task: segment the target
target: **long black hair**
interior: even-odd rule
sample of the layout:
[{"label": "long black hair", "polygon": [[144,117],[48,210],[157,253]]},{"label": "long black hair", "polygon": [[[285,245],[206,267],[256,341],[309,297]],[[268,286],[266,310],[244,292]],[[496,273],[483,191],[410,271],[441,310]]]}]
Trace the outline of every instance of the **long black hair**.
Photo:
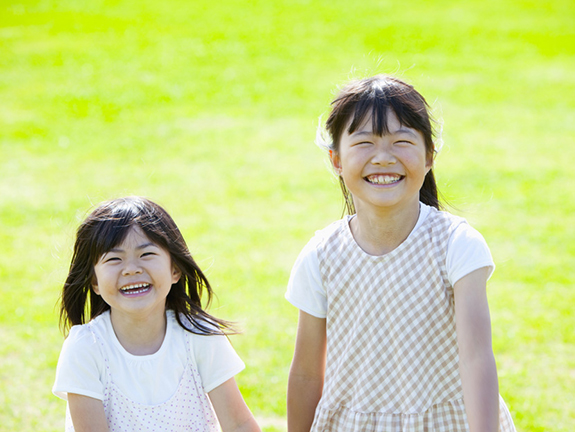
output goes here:
[{"label": "long black hair", "polygon": [[[193,333],[210,334],[234,333],[230,323],[212,316],[202,308],[202,295],[207,295],[206,308],[213,298],[213,292],[207,279],[193,258],[179,229],[168,213],[159,205],[143,197],[125,197],[104,202],[88,215],[78,229],[69,273],[62,290],[60,310],[60,326],[65,334],[71,326],[86,323],[111,308],[92,288],[95,276],[94,265],[103,254],[122,243],[129,231],[134,227],[139,227],[149,239],[169,253],[173,264],[182,272],[179,281],[172,285],[166,300],[166,308],[174,310],[177,322],[185,329]],[[182,318],[186,320],[188,325],[184,325]]]},{"label": "long black hair", "polygon": [[[389,108],[393,111],[401,124],[419,131],[423,136],[425,144],[427,158],[433,161],[436,151],[434,141],[434,131],[428,105],[423,96],[412,86],[395,77],[383,75],[377,75],[364,79],[350,82],[343,88],[332,102],[332,109],[326,122],[325,127],[330,137],[329,149],[338,153],[342,135],[347,124],[352,120],[347,131],[350,135],[359,128],[370,114],[373,124],[373,132],[380,136],[389,132],[387,122],[387,115]],[[441,208],[433,169],[429,169],[420,191],[420,201],[437,209]],[[344,199],[344,212],[355,214],[355,208],[352,197],[341,176],[338,176]]]}]

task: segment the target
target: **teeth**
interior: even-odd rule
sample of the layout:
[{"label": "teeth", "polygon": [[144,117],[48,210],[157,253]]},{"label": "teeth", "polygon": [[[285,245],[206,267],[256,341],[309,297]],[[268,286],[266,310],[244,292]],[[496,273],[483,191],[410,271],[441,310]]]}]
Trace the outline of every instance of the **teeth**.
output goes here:
[{"label": "teeth", "polygon": [[[150,285],[146,283],[142,283],[140,284],[135,284],[122,287],[120,290],[126,292],[124,291],[131,291],[131,292],[132,293],[138,293],[146,291],[146,289],[148,289]],[[140,288],[144,288],[140,290],[137,289]],[[130,290],[139,290],[137,291],[133,291]]]},{"label": "teeth", "polygon": [[367,179],[370,183],[377,184],[392,184],[399,181],[402,177],[401,176],[389,175],[375,175],[371,176],[368,176]]},{"label": "teeth", "polygon": [[146,289],[144,289],[132,291],[129,292],[130,295],[135,294],[141,293],[147,291],[147,287]]}]

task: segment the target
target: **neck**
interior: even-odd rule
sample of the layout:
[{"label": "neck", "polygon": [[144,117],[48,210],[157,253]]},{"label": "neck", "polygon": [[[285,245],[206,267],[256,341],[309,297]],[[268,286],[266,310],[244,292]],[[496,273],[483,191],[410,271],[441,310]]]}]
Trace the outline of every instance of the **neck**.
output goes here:
[{"label": "neck", "polygon": [[160,315],[157,313],[153,316],[142,316],[134,317],[116,313],[112,309],[111,314],[112,326],[118,340],[125,350],[133,355],[149,355],[158,351],[162,345],[166,333],[167,323],[165,311]]},{"label": "neck", "polygon": [[362,249],[367,253],[371,255],[377,256],[386,254],[392,251],[405,241],[416,225],[419,215],[419,200],[402,209],[386,209],[382,210],[364,209],[358,209],[356,216],[352,220],[350,224],[351,230],[355,240]]}]

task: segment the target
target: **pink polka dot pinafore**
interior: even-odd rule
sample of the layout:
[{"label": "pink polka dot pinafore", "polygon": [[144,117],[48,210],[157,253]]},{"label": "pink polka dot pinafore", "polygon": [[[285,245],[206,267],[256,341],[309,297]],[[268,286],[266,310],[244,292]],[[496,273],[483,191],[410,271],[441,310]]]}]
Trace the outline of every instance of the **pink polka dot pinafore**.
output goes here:
[{"label": "pink polka dot pinafore", "polygon": [[[182,432],[186,431],[203,432],[220,431],[219,425],[207,396],[204,392],[199,374],[191,358],[189,340],[186,336],[187,365],[176,391],[170,399],[157,405],[147,405],[136,402],[128,398],[116,385],[110,369],[108,358],[105,356],[107,382],[105,383],[103,404],[110,432]],[[66,431],[74,431],[70,416],[68,411],[66,419]],[[92,330],[93,334],[103,348],[103,343],[100,337]]]}]

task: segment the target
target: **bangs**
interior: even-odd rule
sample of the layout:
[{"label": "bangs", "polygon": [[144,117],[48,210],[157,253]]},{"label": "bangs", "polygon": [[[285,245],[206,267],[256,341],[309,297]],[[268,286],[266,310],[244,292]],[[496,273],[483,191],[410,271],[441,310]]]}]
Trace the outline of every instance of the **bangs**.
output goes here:
[{"label": "bangs", "polygon": [[169,251],[168,245],[170,233],[174,230],[175,240],[181,236],[171,217],[160,207],[150,202],[136,198],[125,198],[127,199],[113,201],[101,206],[90,219],[89,223],[90,227],[86,231],[89,238],[86,239],[89,244],[90,254],[93,263],[95,264],[101,256],[122,243],[131,229],[135,227],[140,228],[146,237],[151,241]]},{"label": "bangs", "polygon": [[347,131],[349,135],[358,130],[370,117],[372,121],[373,133],[379,136],[389,134],[389,128],[387,122],[387,116],[390,109],[393,111],[401,125],[420,131],[425,136],[431,135],[430,121],[424,101],[413,100],[415,95],[402,92],[404,94],[390,94],[389,88],[383,88],[379,87],[374,89],[370,92],[366,92],[361,95],[358,100],[348,100],[350,106],[347,111],[351,112],[350,116],[351,122]]},{"label": "bangs", "polygon": [[324,126],[331,136],[333,150],[338,150],[341,137],[345,130],[350,134],[357,131],[370,117],[372,121],[373,133],[382,136],[389,133],[387,118],[390,109],[393,111],[401,125],[417,130],[423,135],[428,153],[433,153],[434,148],[432,122],[425,99],[412,86],[392,77],[378,76],[367,79],[352,82],[342,89],[332,104],[332,110]]},{"label": "bangs", "polygon": [[106,253],[118,246],[123,242],[129,232],[133,227],[138,225],[129,214],[124,214],[115,219],[111,219],[96,221],[93,233],[91,249],[91,256],[94,264]]}]

